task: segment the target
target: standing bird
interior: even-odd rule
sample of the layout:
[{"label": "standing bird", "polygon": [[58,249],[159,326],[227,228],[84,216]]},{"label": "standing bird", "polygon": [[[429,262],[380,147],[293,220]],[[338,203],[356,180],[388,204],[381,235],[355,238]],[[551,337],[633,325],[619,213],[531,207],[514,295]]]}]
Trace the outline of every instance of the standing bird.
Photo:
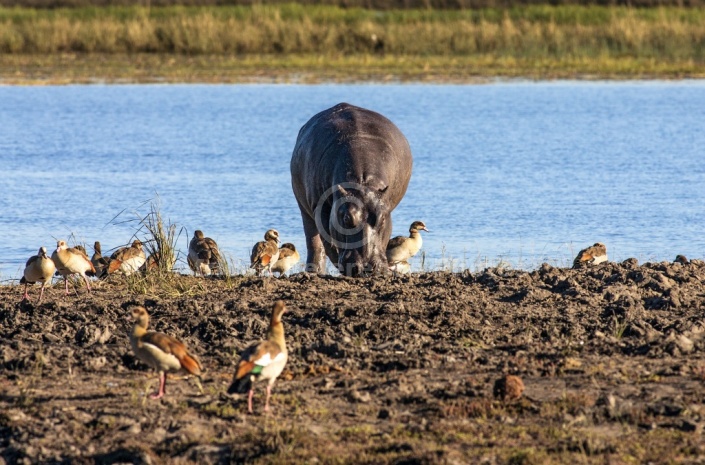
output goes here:
[{"label": "standing bird", "polygon": [[124,247],[117,250],[111,255],[109,264],[107,270],[107,274],[112,274],[119,271],[127,275],[129,275],[140,269],[140,267],[146,262],[146,256],[143,250],[141,241],[139,239],[135,239],[130,247]]},{"label": "standing bird", "polygon": [[196,274],[207,275],[218,272],[219,269],[221,256],[217,245],[215,241],[208,237],[204,237],[202,230],[196,230],[192,239],[189,245],[187,260],[190,267]]},{"label": "standing bird", "polygon": [[284,243],[279,250],[279,255],[277,261],[271,268],[272,273],[278,272],[280,277],[290,270],[300,260],[300,256],[295,247],[292,243]]},{"label": "standing bird", "polygon": [[416,221],[411,224],[409,229],[410,237],[398,236],[390,240],[387,246],[386,253],[387,260],[390,268],[394,268],[399,262],[405,262],[416,254],[422,246],[422,238],[419,230],[430,232],[422,221]]},{"label": "standing bird", "polygon": [[264,241],[257,242],[252,249],[251,258],[251,267],[257,271],[258,275],[262,275],[265,270],[268,270],[272,274],[272,267],[277,261],[279,257],[279,233],[273,229],[269,229],[264,236]]},{"label": "standing bird", "polygon": [[95,241],[94,246],[94,253],[91,258],[91,262],[96,270],[96,276],[100,278],[107,272],[107,268],[109,263],[109,259],[107,257],[103,257],[102,254],[101,245],[99,241]]},{"label": "standing bird", "polygon": [[82,276],[85,282],[88,292],[91,293],[91,287],[87,275],[91,276],[95,275],[95,269],[87,255],[76,248],[69,248],[64,240],[59,240],[57,243],[57,248],[53,253],[51,257],[59,273],[64,277],[66,294],[69,295],[67,276],[74,274],[78,274]]},{"label": "standing bird", "polygon": [[608,261],[606,246],[601,243],[595,243],[594,245],[580,251],[576,257],[573,264],[574,269],[589,265],[596,265]]},{"label": "standing bird", "polygon": [[43,245],[39,250],[37,255],[30,257],[26,263],[23,276],[20,280],[20,284],[25,284],[23,300],[28,300],[29,296],[27,290],[28,284],[33,284],[37,282],[42,282],[40,294],[37,304],[41,302],[46,285],[51,282],[51,279],[56,269],[54,262],[47,255],[47,250]]},{"label": "standing bird", "polygon": [[203,370],[199,361],[188,352],[184,344],[172,337],[162,333],[148,332],[149,316],[145,308],[140,306],[132,308],[132,316],[135,322],[130,337],[131,346],[137,358],[159,372],[160,378],[160,384],[158,392],[149,396],[153,399],[159,399],[165,395],[166,373],[184,372],[197,377],[199,388],[201,388],[201,375]]},{"label": "standing bird", "polygon": [[248,413],[253,413],[252,403],[255,383],[261,380],[267,380],[265,412],[269,412],[269,402],[271,395],[271,388],[277,378],[282,372],[287,362],[288,356],[284,334],[284,329],[281,319],[286,310],[284,302],[280,300],[274,304],[269,328],[267,334],[267,340],[250,346],[242,353],[235,372],[232,383],[228,389],[228,394],[249,392],[248,397]]}]

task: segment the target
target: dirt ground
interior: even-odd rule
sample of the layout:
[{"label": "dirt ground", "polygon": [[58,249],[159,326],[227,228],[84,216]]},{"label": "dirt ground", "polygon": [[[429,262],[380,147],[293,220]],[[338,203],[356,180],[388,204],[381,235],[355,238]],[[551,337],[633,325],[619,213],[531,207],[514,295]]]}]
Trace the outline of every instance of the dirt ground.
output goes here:
[{"label": "dirt ground", "polygon": [[[43,303],[37,307],[38,286],[31,290],[32,303],[20,303],[21,286],[0,286],[0,463],[220,463],[480,463],[484,464],[563,463],[704,463],[705,381],[705,264],[639,264],[629,260],[578,270],[542,266],[531,272],[493,268],[477,273],[434,272],[401,277],[345,278],[300,274],[284,279],[245,277],[207,279],[184,276],[171,279],[169,284],[125,278],[95,284],[91,296],[83,289],[66,298],[61,282],[49,289]],[[264,336],[271,305],[282,298],[290,308],[284,319],[290,363],[273,388],[272,413],[263,414],[264,386],[257,386],[254,415],[248,415],[246,395],[226,395],[238,352]],[[207,368],[201,395],[193,381],[170,376],[163,400],[152,400],[145,396],[157,388],[157,375],[135,359],[128,343],[130,305],[145,305],[152,315],[151,328],[181,338]],[[525,388],[521,398],[513,398],[514,377],[503,391],[501,381],[508,374],[520,377]]]}]

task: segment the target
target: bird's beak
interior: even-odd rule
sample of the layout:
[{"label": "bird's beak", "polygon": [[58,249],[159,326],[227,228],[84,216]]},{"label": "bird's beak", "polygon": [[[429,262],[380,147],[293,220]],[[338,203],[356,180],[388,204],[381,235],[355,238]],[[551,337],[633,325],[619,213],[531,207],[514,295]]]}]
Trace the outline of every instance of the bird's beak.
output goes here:
[{"label": "bird's beak", "polygon": [[430,232],[430,230],[425,227],[421,229],[425,230],[423,231]]}]

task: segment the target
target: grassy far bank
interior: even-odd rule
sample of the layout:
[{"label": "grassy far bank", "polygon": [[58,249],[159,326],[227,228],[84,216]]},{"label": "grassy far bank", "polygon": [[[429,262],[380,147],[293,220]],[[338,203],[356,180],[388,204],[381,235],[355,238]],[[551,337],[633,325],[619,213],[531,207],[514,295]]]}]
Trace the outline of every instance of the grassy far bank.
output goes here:
[{"label": "grassy far bank", "polygon": [[451,59],[444,57],[382,57],[366,55],[358,56],[284,56],[250,55],[246,57],[214,55],[187,56],[176,54],[54,54],[50,55],[0,55],[0,83],[13,84],[124,83],[187,83],[191,82],[214,83],[306,83],[371,81],[376,82],[437,82],[458,83],[483,82],[489,79],[673,79],[705,77],[703,66],[692,63],[661,63],[654,60],[612,59],[599,61],[576,59],[534,61],[490,56],[480,56]]},{"label": "grassy far bank", "polygon": [[431,10],[403,10],[384,11],[287,4],[220,7],[119,7],[40,10],[25,8],[0,8],[0,78],[6,82],[118,80],[145,81],[154,80],[224,82],[267,80],[283,81],[358,80],[436,80],[465,81],[483,77],[567,78],[572,77],[625,78],[662,77],[705,77],[705,10],[670,7],[653,9],[589,6],[531,6],[518,8],[453,11]]}]

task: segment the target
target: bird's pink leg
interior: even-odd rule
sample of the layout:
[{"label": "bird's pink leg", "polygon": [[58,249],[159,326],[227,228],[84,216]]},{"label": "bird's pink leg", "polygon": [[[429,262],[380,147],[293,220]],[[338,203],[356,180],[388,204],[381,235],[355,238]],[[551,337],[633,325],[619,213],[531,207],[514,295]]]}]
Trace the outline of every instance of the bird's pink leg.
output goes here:
[{"label": "bird's pink leg", "polygon": [[83,277],[87,287],[88,293],[91,293],[91,287],[88,279],[86,275],[84,274],[82,274]]},{"label": "bird's pink leg", "polygon": [[166,377],[166,373],[161,371],[160,376],[160,384],[158,393],[154,394],[153,393],[150,397],[153,399],[158,399],[164,396],[165,392]]},{"label": "bird's pink leg", "polygon": [[29,300],[29,295],[27,291],[28,285],[28,283],[25,283],[24,293],[22,299],[23,300]]},{"label": "bird's pink leg", "polygon": [[67,276],[64,276],[65,284],[65,291],[67,296],[69,295],[68,282]]},{"label": "bird's pink leg", "polygon": [[266,400],[264,410],[265,412],[269,412],[269,402],[271,394],[271,385],[269,384],[267,384],[266,389]]},{"label": "bird's pink leg", "polygon": [[248,399],[248,411],[251,415],[253,412],[253,398],[254,390],[252,389],[249,390]]},{"label": "bird's pink leg", "polygon": [[37,302],[37,304],[41,303],[41,301],[43,297],[44,290],[45,288],[46,282],[44,282],[40,290],[40,294],[39,298]]}]

